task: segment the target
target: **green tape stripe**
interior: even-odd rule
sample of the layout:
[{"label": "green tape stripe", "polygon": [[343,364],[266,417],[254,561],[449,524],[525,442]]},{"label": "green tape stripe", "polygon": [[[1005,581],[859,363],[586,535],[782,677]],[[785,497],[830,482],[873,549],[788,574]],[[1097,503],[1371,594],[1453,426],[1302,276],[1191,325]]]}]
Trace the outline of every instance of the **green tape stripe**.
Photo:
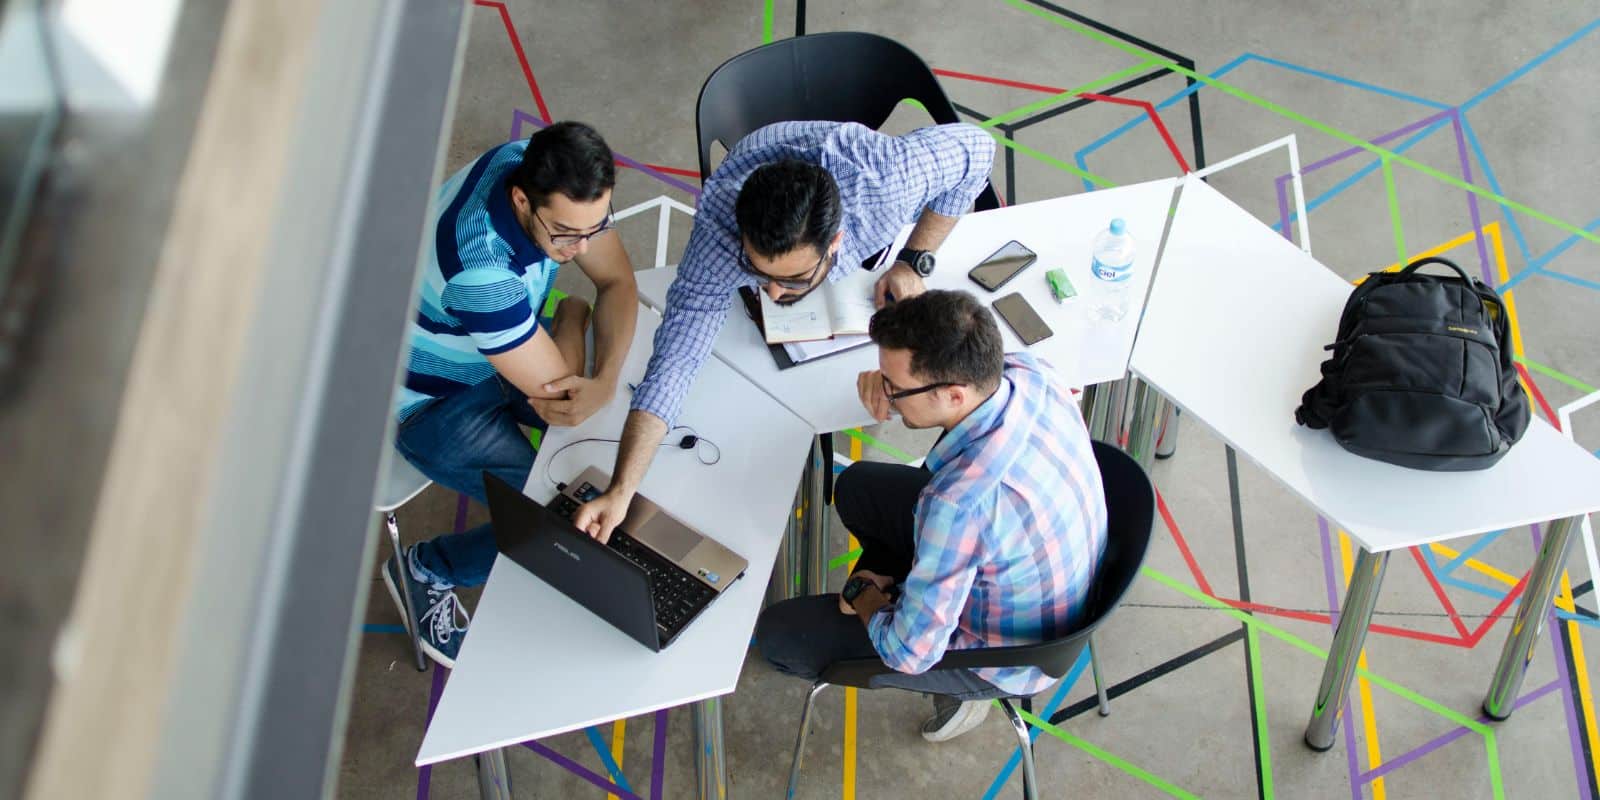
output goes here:
[{"label": "green tape stripe", "polygon": [[883,453],[904,463],[910,463],[916,458],[892,446],[878,440],[864,433],[858,428],[851,428],[839,432],[850,438],[862,442],[863,446],[871,447]]},{"label": "green tape stripe", "polygon": [[1127,773],[1144,781],[1174,797],[1199,800],[1198,796],[1183,789],[1087,741],[1073,735],[1047,722],[1031,712],[1017,707],[1018,714],[1029,724]]},{"label": "green tape stripe", "polygon": [[1381,160],[1382,169],[1398,260],[1402,265],[1408,259],[1401,219],[1397,193],[1391,159],[1385,158]]},{"label": "green tape stripe", "polygon": [[1485,736],[1485,747],[1493,796],[1497,800],[1505,800],[1506,795],[1503,786],[1498,752],[1497,739],[1492,731]]},{"label": "green tape stripe", "polygon": [[535,428],[529,430],[528,436],[530,443],[536,452],[541,447],[543,432],[539,429]]},{"label": "green tape stripe", "polygon": [[1550,367],[1519,356],[1513,356],[1514,360],[1523,364],[1531,370],[1555,379],[1567,385],[1586,393],[1592,393],[1600,390],[1580,380],[1560,372]]},{"label": "green tape stripe", "polygon": [[1006,4],[1111,47],[1141,57],[1149,58],[1152,65],[1166,68],[1325,134],[1368,151],[1377,156],[1390,158],[1430,177],[1528,215],[1592,242],[1600,243],[1600,235],[1469,183],[1424,164],[1267,100],[1251,94],[1240,88],[1160,57],[1153,57],[1141,49],[1019,0],[1003,0]]},{"label": "green tape stripe", "polygon": [[848,565],[862,554],[862,548],[856,548],[836,557],[829,561],[828,568],[831,571]]},{"label": "green tape stripe", "polygon": [[[1328,652],[1300,638],[1231,607],[1150,567],[1143,567],[1141,573],[1205,605],[1221,611],[1246,624],[1323,660],[1328,657]],[[1492,729],[1487,725],[1477,721],[1366,669],[1358,668],[1357,673],[1377,685],[1398,696],[1485,736],[1492,736]]]},{"label": "green tape stripe", "polygon": [[547,318],[553,316],[555,309],[559,302],[567,297],[567,293],[557,290],[552,289],[549,293],[540,313],[540,318]]},{"label": "green tape stripe", "polygon": [[1040,100],[983,121],[977,124],[984,127],[992,127],[1031,115],[1036,112],[1073,98],[1083,93],[1108,85],[1128,76],[1145,71],[1152,66],[1152,61],[1146,60],[1133,66]]},{"label": "green tape stripe", "polygon": [[1254,699],[1253,712],[1256,718],[1257,742],[1260,758],[1262,800],[1271,800],[1274,796],[1274,786],[1272,774],[1270,740],[1265,703],[1265,690],[1263,684],[1262,663],[1257,632],[1253,627],[1246,627],[1246,644],[1249,657],[1254,666],[1251,672],[1252,691]]},{"label": "green tape stripe", "polygon": [[774,23],[774,0],[764,0],[763,7],[762,32],[762,43],[766,44],[774,41],[773,33]]},{"label": "green tape stripe", "polygon": [[1059,159],[1021,144],[1009,138],[1003,136],[996,131],[990,130],[991,135],[995,137],[999,143],[1015,151],[1089,181],[1101,188],[1109,188],[1118,185],[1108,179],[1089,172]]}]

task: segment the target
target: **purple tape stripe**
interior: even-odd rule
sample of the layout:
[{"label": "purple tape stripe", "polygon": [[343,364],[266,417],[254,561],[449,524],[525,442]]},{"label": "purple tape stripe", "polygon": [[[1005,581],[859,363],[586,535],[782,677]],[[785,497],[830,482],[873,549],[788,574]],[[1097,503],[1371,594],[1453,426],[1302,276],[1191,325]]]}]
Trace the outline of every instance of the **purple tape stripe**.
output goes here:
[{"label": "purple tape stripe", "polygon": [[[1406,135],[1433,123],[1451,116],[1456,113],[1453,108],[1433,115],[1370,140],[1371,144],[1382,144],[1386,142]],[[1364,148],[1356,146],[1327,157],[1302,168],[1302,175],[1316,171],[1364,152]]]},{"label": "purple tape stripe", "polygon": [[[1548,611],[1549,637],[1557,671],[1557,679],[1562,687],[1569,742],[1576,774],[1576,780],[1582,799],[1593,800],[1589,787],[1587,765],[1584,757],[1582,737],[1583,731],[1578,720],[1575,697],[1565,652],[1555,626],[1562,623],[1555,617],[1553,608]],[[1534,549],[1536,554],[1543,543],[1541,526],[1536,523],[1529,526]]]},{"label": "purple tape stripe", "polygon": [[650,795],[652,800],[661,800],[664,780],[664,766],[666,749],[667,727],[669,715],[667,709],[663,709],[656,712],[652,761],[652,773]]},{"label": "purple tape stripe", "polygon": [[[1496,286],[1496,277],[1491,269],[1485,238],[1482,232],[1481,216],[1476,193],[1466,192],[1469,213],[1475,236],[1475,241],[1480,261],[1481,271],[1485,281],[1491,287]],[[1463,180],[1469,184],[1474,183],[1459,110],[1452,110],[1451,119],[1458,152],[1458,158]]]},{"label": "purple tape stripe", "polygon": [[1287,192],[1287,184],[1290,176],[1281,176],[1275,180],[1275,185],[1280,216],[1279,221],[1279,229],[1284,238],[1292,242],[1294,241],[1290,226],[1290,215]]},{"label": "purple tape stripe", "polygon": [[[701,192],[700,188],[684,182],[634,159],[613,151],[613,156],[617,162],[640,171],[670,186],[683,190],[698,199]],[[519,109],[514,111],[511,132],[507,140],[523,139],[522,132],[524,124],[530,124],[543,129],[548,123],[539,118]]]},{"label": "purple tape stripe", "polygon": [[[1358,723],[1356,717],[1357,711],[1347,695],[1339,700],[1339,714],[1343,717],[1341,726],[1346,744],[1346,756],[1350,787],[1353,800],[1363,800],[1354,729]],[[1325,584],[1330,614],[1330,627],[1336,629],[1340,614],[1337,592],[1338,583],[1335,576],[1331,539],[1332,535],[1326,519],[1319,515],[1318,523],[1323,561]]]},{"label": "purple tape stripe", "polygon": [[[1359,776],[1362,782],[1368,782],[1415,761],[1472,732],[1469,728],[1459,726],[1454,729],[1410,751],[1390,759],[1380,766]],[[1521,708],[1560,688],[1562,682],[1558,679],[1520,697],[1513,707],[1513,711]],[[1479,715],[1477,721],[1481,723],[1491,722],[1487,716]]]},{"label": "purple tape stripe", "polygon": [[544,757],[602,790],[628,800],[643,800],[636,795],[624,789],[537,741],[523,742],[523,746]]},{"label": "purple tape stripe", "polygon": [[[433,669],[434,674],[432,679],[425,728],[430,724],[445,684],[448,670],[436,664]],[[427,800],[430,794],[432,765],[426,765],[418,769],[417,800]]]},{"label": "purple tape stripe", "polygon": [[468,510],[469,500],[468,496],[463,493],[458,493],[458,499],[456,513],[454,521],[454,533],[462,533],[465,529]]}]

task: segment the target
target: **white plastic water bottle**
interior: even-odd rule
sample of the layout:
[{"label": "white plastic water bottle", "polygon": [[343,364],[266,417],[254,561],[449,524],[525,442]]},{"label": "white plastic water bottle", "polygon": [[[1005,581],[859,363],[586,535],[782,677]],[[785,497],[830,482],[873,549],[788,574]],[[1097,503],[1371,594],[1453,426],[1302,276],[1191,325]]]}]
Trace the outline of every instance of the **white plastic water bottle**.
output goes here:
[{"label": "white plastic water bottle", "polygon": [[1111,221],[1108,229],[1098,233],[1093,242],[1092,271],[1095,278],[1091,310],[1092,319],[1099,323],[1114,323],[1124,319],[1129,309],[1131,276],[1135,259],[1135,243],[1126,232],[1124,219],[1116,218]]}]

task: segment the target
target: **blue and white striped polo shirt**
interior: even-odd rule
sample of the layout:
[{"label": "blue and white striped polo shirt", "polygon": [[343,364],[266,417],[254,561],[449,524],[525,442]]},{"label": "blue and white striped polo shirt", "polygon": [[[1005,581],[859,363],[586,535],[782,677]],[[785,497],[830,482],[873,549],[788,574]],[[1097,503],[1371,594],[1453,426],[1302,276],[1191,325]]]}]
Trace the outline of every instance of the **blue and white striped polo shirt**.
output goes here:
[{"label": "blue and white striped polo shirt", "polygon": [[529,340],[538,328],[536,310],[542,308],[559,267],[526,234],[517,221],[507,191],[507,176],[520,164],[528,142],[523,139],[493,148],[444,182],[437,197],[440,210],[421,285],[418,309],[410,328],[410,354],[404,382],[396,398],[397,418],[403,421],[428,401],[460,392],[493,376],[495,371],[485,356],[508,351]]}]

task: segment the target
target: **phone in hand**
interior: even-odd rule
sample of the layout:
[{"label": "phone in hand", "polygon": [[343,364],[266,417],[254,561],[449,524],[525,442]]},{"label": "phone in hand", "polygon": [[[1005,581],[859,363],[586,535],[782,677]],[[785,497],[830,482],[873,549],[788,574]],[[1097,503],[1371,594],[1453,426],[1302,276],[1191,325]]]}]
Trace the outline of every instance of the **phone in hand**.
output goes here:
[{"label": "phone in hand", "polygon": [[993,302],[993,310],[1016,334],[1026,346],[1031,346],[1052,336],[1053,332],[1020,293],[1014,292]]},{"label": "phone in hand", "polygon": [[1012,240],[986,258],[969,272],[969,277],[980,286],[991,292],[996,291],[1037,260],[1036,254],[1016,240]]}]

